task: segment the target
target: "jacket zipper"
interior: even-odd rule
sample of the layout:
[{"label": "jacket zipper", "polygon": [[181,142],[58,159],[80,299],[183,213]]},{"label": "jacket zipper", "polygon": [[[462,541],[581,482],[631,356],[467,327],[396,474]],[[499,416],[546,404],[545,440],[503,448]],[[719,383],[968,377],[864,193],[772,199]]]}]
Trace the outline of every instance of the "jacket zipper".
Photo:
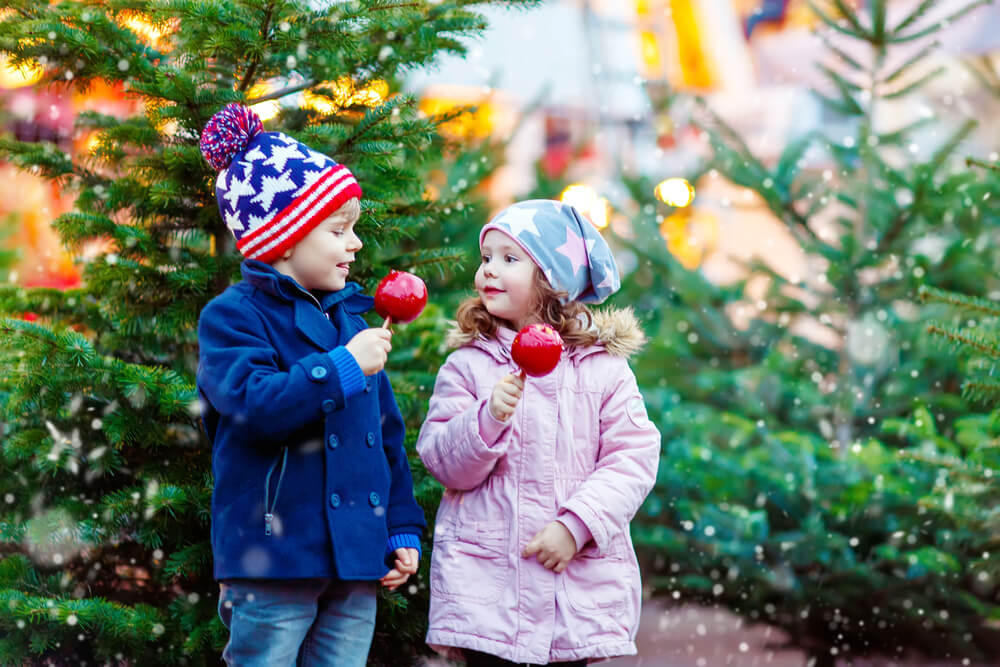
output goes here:
[{"label": "jacket zipper", "polygon": [[266,536],[270,536],[272,532],[273,513],[278,501],[282,481],[285,472],[288,454],[288,447],[282,447],[281,466],[275,491],[274,503],[270,503],[270,480],[275,468],[278,464],[278,459],[273,463],[268,472],[265,483],[265,502],[264,525],[264,532]]}]

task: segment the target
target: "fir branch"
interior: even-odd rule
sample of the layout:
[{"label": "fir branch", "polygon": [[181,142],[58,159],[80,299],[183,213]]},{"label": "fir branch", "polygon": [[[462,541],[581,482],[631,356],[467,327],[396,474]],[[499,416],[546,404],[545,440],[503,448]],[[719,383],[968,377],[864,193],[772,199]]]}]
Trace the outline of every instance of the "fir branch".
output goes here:
[{"label": "fir branch", "polygon": [[1000,303],[979,297],[971,296],[943,290],[925,285],[918,290],[918,297],[925,303],[941,303],[967,310],[982,313],[990,317],[1000,318]]},{"label": "fir branch", "polygon": [[969,166],[975,166],[985,168],[993,171],[1000,172],[1000,163],[991,163],[981,160],[974,158],[967,158],[965,163]]},{"label": "fir branch", "polygon": [[814,0],[807,0],[807,3],[817,17],[825,24],[836,31],[854,38],[865,41],[869,41],[870,35],[861,25],[857,20],[853,9],[847,7],[843,0],[835,0],[853,30],[845,27],[821,10]]},{"label": "fir branch", "polygon": [[960,347],[973,349],[985,355],[994,360],[1000,360],[1000,347],[995,340],[989,340],[984,337],[972,333],[967,330],[956,329],[935,324],[927,325],[926,332],[944,337]]},{"label": "fir branch", "polygon": [[890,84],[909,70],[913,65],[922,60],[935,51],[940,48],[940,42],[935,40],[925,46],[896,69],[892,72],[881,79],[881,84]]},{"label": "fir branch", "polygon": [[917,31],[908,35],[902,35],[900,30],[894,31],[889,37],[888,41],[895,44],[905,43],[935,33],[948,26],[972,11],[980,7],[988,4],[992,4],[993,0],[975,0],[958,11],[922,30]]}]

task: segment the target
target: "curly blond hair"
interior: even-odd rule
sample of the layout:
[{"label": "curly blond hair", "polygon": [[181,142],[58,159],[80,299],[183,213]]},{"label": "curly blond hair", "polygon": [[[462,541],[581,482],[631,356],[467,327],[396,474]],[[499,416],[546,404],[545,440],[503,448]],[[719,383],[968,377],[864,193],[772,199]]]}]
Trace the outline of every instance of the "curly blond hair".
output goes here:
[{"label": "curly blond hair", "polygon": [[[537,266],[533,265],[533,287],[534,295],[533,304],[541,321],[555,329],[568,347],[585,347],[595,344],[599,338],[593,327],[593,314],[585,304],[575,301],[561,302],[568,296],[568,292],[555,290],[547,281]],[[494,316],[488,311],[481,298],[477,295],[462,302],[457,310],[456,319],[457,325],[463,334],[480,335],[489,338],[496,338],[497,329],[501,326],[514,327],[513,323]]]}]

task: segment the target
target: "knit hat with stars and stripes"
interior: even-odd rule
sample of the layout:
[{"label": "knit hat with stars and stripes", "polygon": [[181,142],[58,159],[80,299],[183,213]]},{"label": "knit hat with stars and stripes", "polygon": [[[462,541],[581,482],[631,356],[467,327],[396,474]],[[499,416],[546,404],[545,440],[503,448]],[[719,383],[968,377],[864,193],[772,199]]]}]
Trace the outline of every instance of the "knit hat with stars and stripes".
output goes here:
[{"label": "knit hat with stars and stripes", "polygon": [[202,153],[211,166],[219,172],[216,182],[216,197],[223,220],[235,237],[239,251],[247,258],[270,263],[278,259],[316,226],[351,198],[362,198],[361,188],[350,171],[330,158],[280,132],[265,132],[260,118],[249,108],[236,104],[230,104],[210,118],[201,134],[200,145]]}]

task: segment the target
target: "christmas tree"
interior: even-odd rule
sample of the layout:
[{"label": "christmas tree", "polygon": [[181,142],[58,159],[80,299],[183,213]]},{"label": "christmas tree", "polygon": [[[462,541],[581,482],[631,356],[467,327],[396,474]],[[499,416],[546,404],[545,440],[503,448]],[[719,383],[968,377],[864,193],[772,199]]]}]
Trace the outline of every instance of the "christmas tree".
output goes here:
[{"label": "christmas tree", "polygon": [[[350,166],[365,190],[358,232],[366,244],[357,278],[370,289],[389,268],[407,268],[433,278],[462,260],[464,254],[431,230],[461,228],[476,211],[471,189],[488,170],[488,150],[469,157],[449,151],[437,128],[453,115],[424,117],[413,98],[398,93],[405,70],[430,64],[439,52],[463,52],[463,39],[486,28],[474,5],[529,6],[534,0],[311,1],[116,1],[54,3],[11,2],[0,16],[0,47],[15,65],[40,64],[46,71],[42,84],[84,92],[96,81],[118,87],[141,111],[126,118],[91,112],[76,118],[76,132],[93,134],[91,153],[69,155],[49,144],[0,139],[2,157],[77,194],[75,209],[53,221],[67,249],[86,252],[81,288],[65,290],[0,287],[0,345],[4,475],[0,481],[0,664],[112,662],[149,665],[214,664],[227,637],[218,619],[208,537],[211,493],[210,446],[201,430],[194,381],[197,358],[195,327],[202,306],[238,276],[239,256],[214,204],[213,173],[198,151],[199,132],[211,115],[230,102],[248,103],[264,117],[266,130],[280,130]],[[423,596],[417,581],[400,593],[383,596],[372,663],[403,665],[422,642]],[[415,326],[394,344],[396,390],[414,438],[417,413],[430,388],[421,354],[440,354],[433,325],[443,317],[432,309],[428,325]],[[419,499],[432,517],[438,492],[413,461]],[[433,173],[458,185],[426,194]]]},{"label": "christmas tree", "polygon": [[[749,265],[747,276],[767,278],[766,291],[747,299],[746,281],[721,288],[685,271],[660,238],[684,232],[684,216],[653,199],[653,183],[637,180],[630,186],[636,206],[634,237],[620,240],[638,261],[619,298],[635,303],[653,341],[635,365],[651,412],[661,427],[664,445],[659,480],[633,527],[655,596],[730,607],[750,621],[777,625],[820,666],[874,652],[901,656],[911,651],[981,660],[998,654],[1000,639],[990,620],[998,614],[996,532],[981,533],[990,510],[948,500],[937,492],[949,484],[947,469],[927,464],[937,458],[963,460],[974,437],[991,437],[995,426],[972,414],[972,406],[955,395],[961,374],[923,330],[943,309],[919,302],[921,284],[983,297],[999,288],[993,228],[998,220],[996,174],[968,170],[957,155],[983,149],[963,144],[976,126],[940,98],[924,98],[943,110],[900,127],[887,125],[889,105],[922,94],[928,80],[941,73],[927,64],[938,48],[933,41],[900,60],[897,46],[932,35],[982,2],[933,22],[925,16],[934,3],[924,2],[889,22],[885,2],[874,1],[862,12],[841,1],[832,3],[837,16],[817,7],[827,48],[822,64],[830,85],[824,94],[837,135],[825,130],[792,139],[773,163],[758,159],[741,136],[702,104],[693,113],[713,150],[706,178],[722,177],[753,192],[804,250],[809,268],[800,274],[759,261]],[[733,325],[736,307],[744,308],[743,325]]]}]

